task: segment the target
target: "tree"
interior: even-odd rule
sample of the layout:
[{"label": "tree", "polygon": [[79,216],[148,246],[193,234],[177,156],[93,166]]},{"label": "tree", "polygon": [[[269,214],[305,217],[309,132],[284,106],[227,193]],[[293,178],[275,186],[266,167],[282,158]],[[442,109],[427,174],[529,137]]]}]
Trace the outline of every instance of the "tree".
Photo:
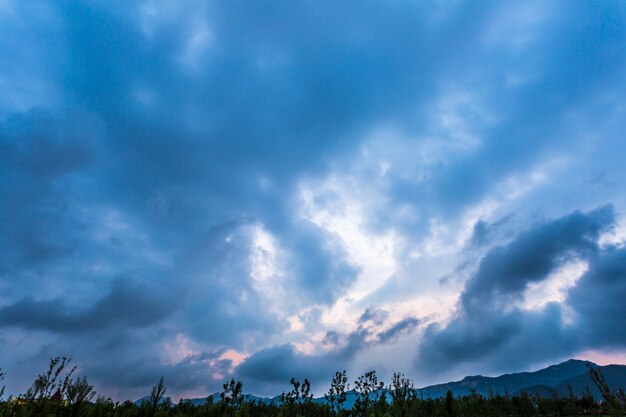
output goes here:
[{"label": "tree", "polygon": [[447,415],[451,417],[455,415],[455,399],[450,389],[448,389],[445,399],[445,410]]},{"label": "tree", "polygon": [[[4,394],[5,390],[5,386],[3,385],[0,389],[0,402],[2,401]],[[0,370],[0,381],[3,381],[5,376],[4,372],[3,374],[1,367]]]},{"label": "tree", "polygon": [[223,384],[223,391],[220,395],[221,403],[223,407],[227,410],[230,415],[232,415],[240,408],[244,401],[244,397],[242,389],[243,385],[241,381],[236,381],[232,378],[230,381]]},{"label": "tree", "polygon": [[347,375],[345,370],[341,372],[337,371],[332,378],[331,383],[328,393],[329,394],[325,394],[325,398],[331,408],[332,413],[338,413],[347,399],[347,392],[349,389],[349,385]]},{"label": "tree", "polygon": [[86,376],[81,379],[79,378],[70,383],[67,388],[66,397],[69,404],[72,408],[74,416],[78,415],[79,411],[83,404],[90,402],[92,400],[96,393],[93,386],[88,383]]},{"label": "tree", "polygon": [[28,400],[41,400],[50,399],[54,396],[60,398],[64,398],[68,388],[72,381],[71,376],[76,371],[76,366],[72,367],[63,377],[61,374],[71,361],[71,358],[63,357],[50,358],[49,366],[47,371],[39,375],[30,388],[26,391],[25,398]]},{"label": "tree", "polygon": [[298,415],[304,415],[304,409],[312,403],[311,385],[309,380],[305,378],[303,382],[301,382],[292,377],[290,381],[292,386],[292,390],[286,393],[282,391],[280,398],[281,406],[285,407],[290,410],[296,409]]},{"label": "tree", "polygon": [[369,371],[357,379],[354,383],[357,396],[354,406],[354,410],[358,416],[367,416],[372,404],[378,402],[379,396],[385,384],[381,381],[379,382],[375,371]]},{"label": "tree", "polygon": [[617,416],[620,416],[626,404],[626,397],[621,389],[616,396],[613,392],[612,392],[600,368],[589,363],[587,363],[588,372],[591,379],[598,389],[607,404]]},{"label": "tree", "polygon": [[392,398],[392,403],[396,416],[404,417],[407,412],[409,404],[415,397],[415,388],[412,381],[405,377],[403,373],[394,372],[392,378],[391,384],[389,385],[388,389]]},{"label": "tree", "polygon": [[167,389],[164,383],[164,378],[162,375],[158,384],[153,386],[149,402],[149,409],[148,413],[150,417],[154,417],[155,414],[160,401],[162,400],[165,393]]}]

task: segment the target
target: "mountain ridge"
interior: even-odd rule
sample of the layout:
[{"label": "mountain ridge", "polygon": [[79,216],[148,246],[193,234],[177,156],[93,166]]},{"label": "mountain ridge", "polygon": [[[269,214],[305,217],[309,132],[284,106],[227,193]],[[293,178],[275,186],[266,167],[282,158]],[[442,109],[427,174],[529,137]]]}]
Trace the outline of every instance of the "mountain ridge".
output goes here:
[{"label": "mountain ridge", "polygon": [[[449,390],[456,396],[463,396],[475,393],[485,396],[494,395],[519,395],[524,392],[542,396],[550,396],[554,395],[565,396],[572,394],[580,397],[588,390],[596,400],[601,399],[601,395],[588,374],[588,366],[598,367],[602,371],[610,388],[626,387],[626,365],[616,364],[600,366],[590,361],[570,359],[566,361],[538,370],[504,374],[494,377],[478,375],[467,376],[460,380],[416,388],[416,395],[423,398],[442,398]],[[203,405],[210,397],[214,403],[220,401],[220,393],[216,392],[205,397],[186,399],[181,400],[196,405]],[[245,394],[245,401],[257,401],[269,404],[279,402],[280,395],[272,397],[262,397],[251,394]],[[344,407],[350,408],[356,398],[355,390],[350,390]],[[324,403],[326,399],[322,396],[313,398],[313,402]],[[146,396],[134,402],[139,404],[150,397]]]}]

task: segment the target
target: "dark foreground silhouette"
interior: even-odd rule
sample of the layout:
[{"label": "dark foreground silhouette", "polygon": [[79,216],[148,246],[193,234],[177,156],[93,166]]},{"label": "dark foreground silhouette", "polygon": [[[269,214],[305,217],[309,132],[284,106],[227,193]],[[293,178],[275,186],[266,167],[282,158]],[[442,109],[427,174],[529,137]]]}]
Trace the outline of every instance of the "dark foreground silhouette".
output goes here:
[{"label": "dark foreground silhouette", "polygon": [[[243,394],[243,384],[233,379],[225,383],[218,399],[211,396],[203,401],[181,400],[175,405],[165,396],[167,389],[163,378],[154,386],[150,395],[138,403],[127,401],[120,403],[104,397],[97,397],[94,388],[86,379],[73,377],[76,367],[71,367],[69,358],[51,358],[49,368],[37,378],[27,392],[16,397],[4,398],[4,387],[0,387],[0,417],[50,416],[75,417],[132,417],[182,416],[237,417],[451,417],[575,416],[622,415],[626,410],[626,396],[623,389],[608,383],[601,369],[588,362],[586,375],[592,383],[592,389],[588,386],[578,395],[570,385],[566,395],[560,395],[557,390],[540,386],[510,394],[505,386],[503,393],[489,389],[487,396],[474,390],[468,394],[455,396],[449,388],[445,394],[436,398],[424,397],[424,390],[415,388],[412,382],[401,373],[394,373],[388,385],[378,379],[375,371],[368,372],[353,382],[352,389],[345,371],[336,372],[323,399],[313,399],[310,381],[291,379],[292,389],[273,400],[252,400]],[[495,383],[498,378],[472,377],[485,379]],[[0,382],[5,375],[0,371]]]}]

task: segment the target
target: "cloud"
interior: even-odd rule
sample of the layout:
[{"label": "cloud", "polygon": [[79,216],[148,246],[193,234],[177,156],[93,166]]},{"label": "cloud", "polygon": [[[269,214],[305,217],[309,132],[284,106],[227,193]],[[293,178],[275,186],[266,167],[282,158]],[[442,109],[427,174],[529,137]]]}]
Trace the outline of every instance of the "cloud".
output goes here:
[{"label": "cloud", "polygon": [[462,296],[463,309],[483,308],[485,304],[507,303],[519,296],[528,284],[544,280],[549,274],[561,265],[573,259],[587,259],[595,254],[598,249],[597,241],[600,235],[615,223],[613,206],[606,206],[587,213],[576,212],[532,229],[517,236],[514,241],[506,246],[493,249],[481,260],[477,273],[468,281]]},{"label": "cloud", "polygon": [[334,331],[327,332],[323,340],[323,349],[321,353],[305,353],[298,351],[293,344],[285,344],[263,349],[250,356],[235,369],[236,375],[252,386],[253,389],[271,391],[283,386],[293,377],[301,379],[306,378],[317,384],[326,383],[336,370],[347,369],[358,353],[373,346],[383,345],[394,341],[401,335],[413,334],[422,321],[413,317],[407,317],[397,322],[387,323],[388,311],[368,309],[360,316],[358,328],[349,333],[345,334]]},{"label": "cloud", "polygon": [[[584,349],[587,345],[602,346],[595,335],[589,334],[587,322],[599,320],[579,304],[581,291],[590,294],[601,292],[601,286],[590,285],[601,269],[614,258],[613,249],[602,249],[598,243],[600,235],[616,225],[613,206],[605,206],[586,213],[575,212],[557,219],[537,225],[514,238],[509,244],[491,249],[481,260],[477,270],[466,283],[457,305],[457,311],[450,322],[444,326],[432,324],[427,328],[417,356],[416,367],[438,372],[454,364],[480,363],[484,370],[520,367],[528,363],[539,363],[561,358]],[[529,310],[520,306],[525,290],[533,283],[541,282],[567,262],[581,259],[589,260],[589,269],[570,289],[564,303],[550,302]],[[568,324],[568,307],[581,315]],[[593,296],[590,304],[601,308],[604,302]],[[612,333],[607,326],[598,332],[606,337]]]},{"label": "cloud", "polygon": [[508,214],[501,219],[495,222],[491,223],[487,223],[486,221],[482,220],[477,221],[473,226],[472,235],[470,239],[470,243],[472,247],[482,247],[489,243],[492,238],[494,233],[499,229],[511,221],[515,214]]},{"label": "cloud", "polygon": [[[33,1],[26,3],[8,2],[0,10],[0,136],[0,305],[2,326],[0,355],[16,365],[8,371],[25,379],[27,364],[47,356],[74,355],[111,390],[118,380],[136,388],[153,385],[157,370],[168,374],[181,389],[213,387],[212,373],[227,373],[218,353],[230,348],[250,355],[246,369],[262,390],[261,366],[281,362],[316,373],[377,345],[400,343],[400,335],[412,335],[432,307],[443,321],[427,330],[421,352],[451,366],[482,358],[477,350],[461,348],[465,341],[493,352],[528,345],[525,341],[558,328],[556,322],[601,319],[609,313],[593,297],[611,297],[622,288],[593,274],[619,264],[620,248],[609,250],[597,243],[626,205],[622,188],[625,75],[623,4],[565,4],[530,1],[522,5],[459,2],[426,5],[408,1],[374,4],[323,2],[313,8],[290,2],[277,2],[270,13],[260,5],[197,1],[175,4],[160,2]],[[539,284],[572,259],[583,259],[590,267],[560,305],[550,304],[529,312],[515,307],[529,285]],[[339,197],[329,198],[312,185],[316,209],[330,215],[342,229],[303,214],[303,185],[321,184]],[[323,334],[337,349],[314,359],[293,349],[292,342],[312,343]],[[161,349],[181,333],[194,348],[172,360]],[[365,242],[386,255],[383,263],[368,258],[370,250],[351,251],[347,229]],[[446,328],[445,314],[462,291],[458,314]],[[478,257],[481,262],[463,290],[455,264],[470,275]],[[292,317],[310,317],[297,332],[289,323]],[[603,181],[588,182],[601,165]],[[618,336],[597,338],[620,346]],[[259,230],[272,244],[259,244]],[[261,275],[255,256],[264,255]],[[406,318],[389,324],[387,315]],[[609,201],[614,206],[587,211]],[[537,224],[537,217],[559,220]],[[277,368],[277,379],[291,372]],[[137,380],[127,370],[137,366]],[[187,385],[179,375],[193,375]]]},{"label": "cloud", "polygon": [[150,394],[145,388],[155,384],[162,375],[167,387],[172,392],[197,391],[200,387],[208,393],[213,393],[219,389],[224,379],[232,367],[232,362],[228,359],[222,359],[223,351],[219,351],[205,352],[188,356],[174,364],[164,364],[158,356],[136,357],[129,359],[122,357],[112,357],[108,360],[92,363],[83,371],[97,379],[102,383],[113,387],[122,392],[134,392],[137,397]]},{"label": "cloud", "polygon": [[113,283],[109,294],[87,309],[72,309],[65,306],[61,300],[45,301],[36,301],[29,298],[25,298],[13,304],[0,307],[0,325],[18,327],[28,330],[40,330],[64,333],[84,333],[106,331],[112,328],[122,328],[126,329],[153,325],[161,321],[172,313],[177,307],[176,299],[163,293],[159,294],[149,294],[145,288],[134,288],[120,279]]},{"label": "cloud", "polygon": [[396,323],[388,329],[382,332],[378,336],[379,340],[383,343],[395,340],[399,335],[409,333],[417,328],[423,321],[414,317],[407,317]]},{"label": "cloud", "polygon": [[591,348],[623,348],[626,343],[626,339],[620,329],[624,328],[624,298],[626,294],[626,251],[624,247],[611,247],[604,250],[601,255],[591,262],[588,270],[567,293],[566,303],[576,312],[576,325],[584,337],[583,345],[587,345]]},{"label": "cloud", "polygon": [[66,256],[75,251],[80,235],[81,222],[76,214],[67,208],[68,200],[77,196],[71,180],[94,164],[98,154],[98,140],[103,133],[98,118],[81,112],[55,114],[39,109],[34,109],[23,114],[18,114],[0,123],[0,178],[1,208],[5,221],[1,241],[5,254],[0,261],[0,272],[10,275],[22,268],[37,267]]},{"label": "cloud", "polygon": [[307,299],[314,299],[321,303],[332,304],[337,298],[345,293],[345,289],[352,285],[360,269],[351,261],[342,241],[317,225],[304,221],[290,227],[287,237],[283,243],[287,251],[283,256],[286,260],[286,273],[292,276],[292,282],[297,290],[292,296],[299,299],[301,292]]},{"label": "cloud", "polygon": [[369,322],[373,323],[375,325],[379,325],[383,323],[387,320],[389,314],[386,310],[374,308],[370,307],[365,310],[361,316],[358,321],[361,326]]}]

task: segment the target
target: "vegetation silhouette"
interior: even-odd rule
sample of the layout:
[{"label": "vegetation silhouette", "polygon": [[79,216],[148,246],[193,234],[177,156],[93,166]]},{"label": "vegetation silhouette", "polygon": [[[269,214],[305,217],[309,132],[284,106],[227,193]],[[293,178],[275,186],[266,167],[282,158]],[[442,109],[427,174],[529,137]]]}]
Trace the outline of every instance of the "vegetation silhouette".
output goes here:
[{"label": "vegetation silhouette", "polygon": [[[212,395],[202,404],[195,404],[188,400],[180,400],[175,406],[165,395],[167,390],[163,376],[152,389],[151,395],[140,404],[127,401],[120,403],[99,395],[93,402],[96,392],[86,377],[74,378],[75,366],[70,367],[71,359],[63,357],[51,358],[47,370],[38,376],[26,393],[4,399],[4,384],[0,389],[0,417],[223,417],[479,417],[537,417],[621,415],[626,408],[626,396],[623,389],[611,389],[599,367],[588,365],[589,377],[601,393],[603,401],[595,401],[588,386],[582,395],[576,395],[570,386],[567,395],[560,397],[555,391],[552,396],[544,397],[525,392],[509,395],[490,392],[486,397],[474,391],[470,395],[456,396],[449,390],[442,398],[424,398],[409,378],[395,371],[386,387],[373,370],[357,378],[351,392],[346,371],[338,371],[332,376],[329,389],[323,400],[313,400],[311,381],[291,379],[291,390],[282,393],[277,401],[247,400],[243,392],[243,382],[232,379],[224,383],[219,402],[214,402]],[[351,407],[346,406],[350,395],[355,399]],[[6,377],[0,368],[0,383]]]},{"label": "vegetation silhouette", "polygon": [[330,409],[331,415],[337,415],[342,408],[347,399],[347,391],[349,390],[349,386],[347,374],[345,370],[341,371],[337,371],[333,377],[332,376],[330,387],[328,393],[324,395],[326,401]]},{"label": "vegetation silhouette", "polygon": [[600,368],[591,364],[587,364],[589,374],[593,382],[600,392],[605,402],[614,416],[621,416],[626,406],[626,395],[623,388],[621,387],[616,390],[611,390]]}]

